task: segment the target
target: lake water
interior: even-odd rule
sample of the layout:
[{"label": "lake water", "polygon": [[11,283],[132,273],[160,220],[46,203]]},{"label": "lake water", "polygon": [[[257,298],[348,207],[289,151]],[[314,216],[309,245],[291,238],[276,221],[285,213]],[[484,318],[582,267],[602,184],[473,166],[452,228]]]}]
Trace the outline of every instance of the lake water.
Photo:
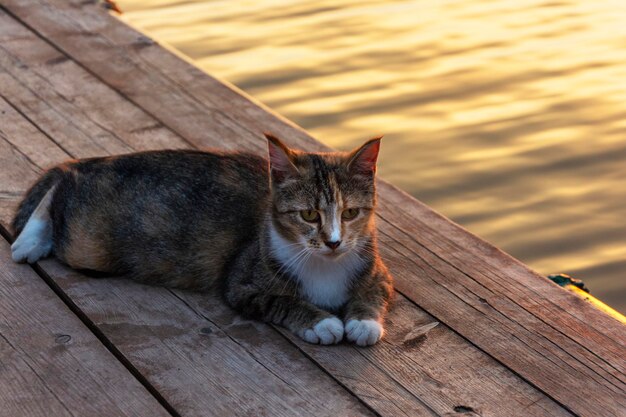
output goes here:
[{"label": "lake water", "polygon": [[123,19],[162,42],[168,43],[195,60],[207,72],[233,83],[309,131],[320,140],[336,148],[349,149],[375,134],[385,133],[379,164],[380,175],[543,274],[564,272],[584,280],[592,294],[626,313],[626,2],[622,0],[567,1],[552,0],[380,1],[353,0],[313,1],[247,1],[119,0]]}]

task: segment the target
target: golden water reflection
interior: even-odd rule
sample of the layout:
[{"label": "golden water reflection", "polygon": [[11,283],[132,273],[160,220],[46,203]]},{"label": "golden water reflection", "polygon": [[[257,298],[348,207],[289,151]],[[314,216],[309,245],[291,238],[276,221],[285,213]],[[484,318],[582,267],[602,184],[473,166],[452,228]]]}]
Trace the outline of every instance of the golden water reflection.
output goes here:
[{"label": "golden water reflection", "polygon": [[552,0],[380,1],[246,1],[120,0],[127,21],[189,55],[209,73],[232,82],[332,146],[347,149],[376,133],[386,133],[379,167],[382,176],[543,273],[564,272],[584,280],[595,295],[626,313],[626,4],[623,0],[567,1]]}]

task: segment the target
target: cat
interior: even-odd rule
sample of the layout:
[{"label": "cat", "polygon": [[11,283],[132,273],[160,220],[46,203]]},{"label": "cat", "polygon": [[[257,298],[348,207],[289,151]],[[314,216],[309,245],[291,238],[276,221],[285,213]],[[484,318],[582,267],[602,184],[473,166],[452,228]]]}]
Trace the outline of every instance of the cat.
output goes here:
[{"label": "cat", "polygon": [[142,283],[187,289],[219,291],[227,303],[243,316],[283,326],[307,342],[326,345],[338,343],[344,338],[361,346],[374,345],[383,335],[383,320],[393,292],[392,279],[378,253],[375,223],[376,191],[374,182],[381,137],[373,138],[352,152],[309,153],[289,148],[273,135],[266,134],[270,160],[249,153],[187,150],[149,151],[116,156],[67,161],[45,172],[26,194],[12,222],[13,234],[17,237],[11,248],[14,261],[32,263],[52,254],[69,266],[77,269],[127,277]]}]

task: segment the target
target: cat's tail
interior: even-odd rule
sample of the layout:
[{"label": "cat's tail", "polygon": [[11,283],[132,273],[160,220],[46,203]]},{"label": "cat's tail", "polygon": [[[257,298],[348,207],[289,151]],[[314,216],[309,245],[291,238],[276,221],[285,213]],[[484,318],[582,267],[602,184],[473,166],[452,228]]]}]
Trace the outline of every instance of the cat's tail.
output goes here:
[{"label": "cat's tail", "polygon": [[64,170],[58,167],[55,167],[45,172],[27,192],[20,204],[16,214],[12,221],[11,226],[14,238],[17,238],[25,226],[27,222],[43,198],[50,189],[59,183],[63,176]]}]

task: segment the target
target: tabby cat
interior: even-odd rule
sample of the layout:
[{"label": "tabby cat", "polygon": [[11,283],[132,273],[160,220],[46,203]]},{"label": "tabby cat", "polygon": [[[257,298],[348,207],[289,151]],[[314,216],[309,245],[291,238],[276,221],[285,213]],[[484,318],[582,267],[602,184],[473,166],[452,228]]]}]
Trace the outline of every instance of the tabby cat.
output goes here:
[{"label": "tabby cat", "polygon": [[344,338],[361,346],[372,345],[383,336],[383,318],[392,293],[392,280],[378,254],[374,221],[376,164],[381,138],[372,139],[351,153],[309,153],[290,149],[274,136],[267,135],[270,162],[253,154],[180,150],[155,151],[66,162],[47,171],[30,189],[21,204],[12,224],[16,239],[12,246],[12,257],[17,262],[33,262],[52,254],[73,268],[129,277],[143,283],[198,290],[218,290],[229,304],[244,316],[284,326],[309,343],[335,344]]}]

